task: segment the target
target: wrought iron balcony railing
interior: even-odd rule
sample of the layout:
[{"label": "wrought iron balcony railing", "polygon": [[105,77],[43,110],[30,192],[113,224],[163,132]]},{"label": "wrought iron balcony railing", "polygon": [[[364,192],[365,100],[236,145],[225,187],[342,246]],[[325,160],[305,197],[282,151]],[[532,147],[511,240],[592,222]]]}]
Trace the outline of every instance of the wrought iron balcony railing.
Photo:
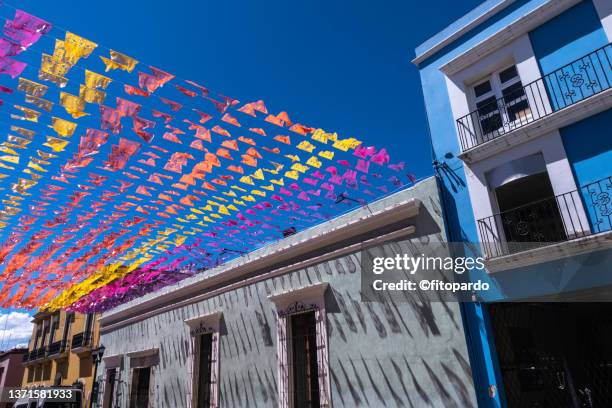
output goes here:
[{"label": "wrought iron balcony railing", "polygon": [[457,126],[462,151],[466,151],[491,140],[520,128],[526,125],[602,92],[612,87],[612,44],[608,44],[506,95],[483,106],[461,118],[457,119]]},{"label": "wrought iron balcony railing", "polygon": [[53,356],[58,355],[62,353],[66,350],[66,343],[63,341],[56,341],[58,342],[51,343],[48,347],[47,355],[49,356]]},{"label": "wrought iron balcony railing", "polygon": [[588,184],[582,187],[582,194],[583,198],[586,203],[586,209],[593,233],[598,233],[612,230],[612,176]]},{"label": "wrought iron balcony railing", "polygon": [[76,349],[86,347],[89,345],[91,338],[91,333],[89,332],[82,332],[74,335],[72,339],[71,346],[72,349]]},{"label": "wrought iron balcony railing", "polygon": [[25,355],[24,356],[24,361],[32,361],[44,358],[45,356],[45,349],[46,348],[42,347],[40,348],[34,349]]},{"label": "wrought iron balcony railing", "polygon": [[477,222],[484,253],[488,259],[511,254],[612,230],[612,177],[607,177],[570,192],[538,201],[481,219]]}]

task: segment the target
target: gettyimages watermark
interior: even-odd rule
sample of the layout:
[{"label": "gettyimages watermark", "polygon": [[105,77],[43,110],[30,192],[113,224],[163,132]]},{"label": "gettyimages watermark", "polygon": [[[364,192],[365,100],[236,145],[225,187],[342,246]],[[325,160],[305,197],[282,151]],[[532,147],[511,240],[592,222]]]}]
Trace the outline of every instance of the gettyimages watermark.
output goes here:
[{"label": "gettyimages watermark", "polygon": [[[381,276],[372,282],[373,289],[377,291],[385,290],[394,291],[398,290],[403,291],[436,291],[469,292],[471,297],[472,292],[489,290],[490,284],[481,280],[474,282],[449,281],[443,278],[449,275],[456,274],[461,275],[469,271],[485,269],[484,258],[480,257],[456,257],[426,256],[422,254],[418,256],[413,256],[406,254],[397,254],[391,257],[379,256],[372,258],[372,274],[381,275],[390,271],[396,272],[401,271],[408,274],[411,278],[388,282]],[[417,273],[426,273],[430,276],[416,279]],[[443,272],[442,276],[436,278],[432,272]]]},{"label": "gettyimages watermark", "polygon": [[524,248],[516,248],[514,259],[486,258],[474,244],[454,243],[400,241],[361,250],[361,285],[362,301],[385,301],[389,299],[401,302],[421,301],[442,302],[456,301],[465,302],[529,301],[548,302],[612,301],[612,273],[609,277],[610,290],[596,292],[589,289],[588,278],[592,275],[602,276],[600,266],[612,261],[609,253],[586,255],[582,257],[559,258],[556,263],[544,265],[540,262],[528,263],[525,258],[532,255],[525,252]]},{"label": "gettyimages watermark", "polygon": [[485,271],[482,280],[475,275],[486,270],[484,257],[471,255],[451,256],[452,251],[448,244],[431,242],[420,245],[408,242],[386,244],[361,251],[362,277],[362,300],[375,301],[389,296],[399,301],[421,300],[438,301],[474,301],[482,298],[484,293],[491,289]]}]

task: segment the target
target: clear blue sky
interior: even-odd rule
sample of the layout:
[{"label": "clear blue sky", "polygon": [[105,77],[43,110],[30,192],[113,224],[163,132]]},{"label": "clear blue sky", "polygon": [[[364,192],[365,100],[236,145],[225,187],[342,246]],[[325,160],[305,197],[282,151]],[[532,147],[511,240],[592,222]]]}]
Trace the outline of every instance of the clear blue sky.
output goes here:
[{"label": "clear blue sky", "polygon": [[420,177],[432,174],[424,112],[417,69],[410,63],[416,46],[480,3],[474,0],[451,1],[447,0],[416,1],[398,0],[374,2],[361,0],[255,1],[221,0],[176,1],[132,0],[79,1],[73,0],[11,0],[8,4],[19,7],[87,38],[185,78],[191,79],[241,100],[264,99],[272,111],[285,110],[302,123],[336,131],[345,136],[354,136],[376,145],[391,148],[394,160],[406,160],[408,170]]},{"label": "clear blue sky", "polygon": [[[366,142],[390,149],[394,160],[406,162],[409,171],[420,177],[432,174],[428,139],[418,72],[411,62],[416,46],[480,3],[474,0],[451,1],[447,0],[415,1],[397,0],[377,2],[360,0],[262,1],[210,0],[161,2],[152,0],[107,0],[103,2],[67,0],[11,0],[10,4],[92,40],[184,78],[190,79],[243,101],[263,98],[271,111],[287,110],[299,122],[356,137]],[[29,332],[27,315],[11,316],[7,330],[3,333],[7,310],[0,310],[0,346],[26,341],[24,334]]]}]

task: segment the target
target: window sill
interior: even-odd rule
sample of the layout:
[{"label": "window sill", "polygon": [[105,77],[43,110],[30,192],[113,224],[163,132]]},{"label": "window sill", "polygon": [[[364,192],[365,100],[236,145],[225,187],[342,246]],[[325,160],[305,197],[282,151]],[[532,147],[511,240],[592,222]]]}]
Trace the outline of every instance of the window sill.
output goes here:
[{"label": "window sill", "polygon": [[606,249],[612,249],[612,231],[608,231],[585,237],[557,243],[538,248],[486,260],[485,263],[488,273],[493,274],[499,272],[533,265],[575,256]]}]

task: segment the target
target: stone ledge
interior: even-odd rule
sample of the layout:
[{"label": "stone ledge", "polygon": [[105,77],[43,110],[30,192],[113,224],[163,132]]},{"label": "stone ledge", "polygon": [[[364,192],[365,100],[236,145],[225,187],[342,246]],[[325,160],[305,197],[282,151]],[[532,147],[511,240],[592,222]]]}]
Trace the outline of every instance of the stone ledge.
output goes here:
[{"label": "stone ledge", "polygon": [[499,272],[533,265],[583,254],[600,250],[612,248],[612,230],[581,238],[575,239],[524,251],[513,254],[486,260],[485,263],[488,273],[493,274]]}]

